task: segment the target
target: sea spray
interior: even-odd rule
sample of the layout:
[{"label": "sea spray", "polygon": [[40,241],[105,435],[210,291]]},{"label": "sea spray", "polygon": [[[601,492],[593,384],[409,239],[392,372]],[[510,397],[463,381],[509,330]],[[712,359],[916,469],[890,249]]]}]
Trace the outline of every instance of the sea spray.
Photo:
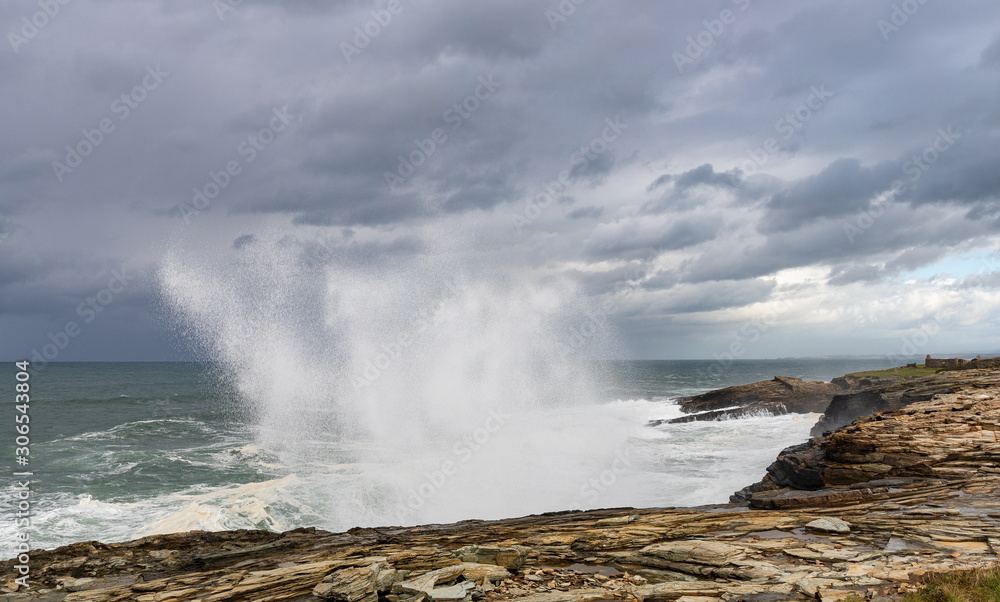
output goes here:
[{"label": "sea spray", "polygon": [[[284,237],[205,255],[176,250],[168,254],[160,275],[166,298],[206,357],[221,364],[256,420],[258,443],[303,480],[302,493],[323,513],[327,528],[497,517],[566,508],[577,500],[590,475],[626,446],[631,427],[623,420],[599,419],[597,375],[588,353],[562,353],[585,306],[565,281],[543,283],[500,271],[496,263],[469,267],[428,251],[392,261],[358,261],[333,249]],[[587,341],[598,353],[611,339],[611,328],[604,327]]]}]

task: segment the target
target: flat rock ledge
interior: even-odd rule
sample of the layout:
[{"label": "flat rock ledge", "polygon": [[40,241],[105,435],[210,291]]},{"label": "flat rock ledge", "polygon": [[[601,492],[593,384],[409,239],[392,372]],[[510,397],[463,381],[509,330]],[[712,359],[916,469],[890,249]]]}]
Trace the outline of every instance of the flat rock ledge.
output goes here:
[{"label": "flat rock ledge", "polygon": [[687,509],[612,509],[407,528],[357,528],[341,534],[303,528],[279,534],[265,531],[189,532],[113,544],[87,542],[32,554],[31,589],[17,589],[12,560],[1,564],[6,583],[0,600],[80,602],[308,601],[395,602],[505,600],[532,602],[597,602],[610,600],[706,602],[713,601],[841,600],[849,596],[892,597],[916,588],[922,580],[943,572],[996,565],[1000,549],[1000,372],[984,370],[964,374],[965,384],[948,393],[863,419],[784,454],[761,483],[737,494],[742,503]]}]

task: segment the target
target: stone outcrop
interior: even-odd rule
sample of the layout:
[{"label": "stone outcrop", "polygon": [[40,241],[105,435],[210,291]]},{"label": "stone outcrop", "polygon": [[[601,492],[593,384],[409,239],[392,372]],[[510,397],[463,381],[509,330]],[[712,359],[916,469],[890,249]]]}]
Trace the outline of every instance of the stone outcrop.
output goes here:
[{"label": "stone outcrop", "polygon": [[823,413],[835,396],[862,391],[875,387],[900,382],[903,377],[857,377],[848,375],[839,377],[828,383],[820,381],[805,381],[799,378],[776,376],[771,380],[729,387],[694,396],[678,398],[677,402],[683,411],[692,415],[668,420],[656,420],[649,422],[652,427],[666,422],[674,423],[742,417],[749,414],[768,413],[774,415],[789,413]]},{"label": "stone outcrop", "polygon": [[996,565],[1000,550],[1000,372],[961,373],[962,382],[952,390],[856,421],[851,425],[782,453],[763,481],[741,494],[749,503],[687,509],[622,509],[556,513],[512,519],[414,527],[357,528],[341,534],[303,528],[279,534],[265,531],[195,532],[150,537],[118,544],[91,542],[31,553],[31,589],[17,588],[12,559],[0,564],[6,583],[0,600],[14,602],[266,602],[291,601],[408,602],[502,600],[534,602],[805,600],[834,601],[853,595],[868,597],[894,596],[915,588],[921,579],[946,571]]}]

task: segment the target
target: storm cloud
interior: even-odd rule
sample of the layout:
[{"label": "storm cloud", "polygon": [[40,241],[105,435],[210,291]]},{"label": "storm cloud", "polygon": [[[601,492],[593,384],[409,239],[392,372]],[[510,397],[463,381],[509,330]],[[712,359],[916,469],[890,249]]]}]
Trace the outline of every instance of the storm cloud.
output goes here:
[{"label": "storm cloud", "polygon": [[[180,359],[189,357],[158,297],[156,274],[168,250],[182,244],[192,256],[247,252],[270,239],[294,241],[307,264],[376,265],[434,253],[460,264],[578,282],[583,305],[618,299],[609,324],[621,334],[626,352],[634,357],[710,357],[748,316],[780,306],[781,320],[746,357],[789,355],[787,340],[796,332],[798,354],[889,353],[929,308],[976,304],[977,328],[958,318],[943,325],[929,352],[1000,350],[996,277],[1000,226],[1000,6],[988,0],[922,4],[902,23],[893,22],[894,0],[829,0],[799,5],[771,0],[597,2],[413,0],[348,0],[310,3],[215,0],[76,0],[48,13],[33,1],[0,5],[2,103],[0,154],[0,348],[7,359],[29,356],[74,319],[123,269],[132,276],[60,356],[60,360]],[[973,295],[955,292],[981,275]]]}]

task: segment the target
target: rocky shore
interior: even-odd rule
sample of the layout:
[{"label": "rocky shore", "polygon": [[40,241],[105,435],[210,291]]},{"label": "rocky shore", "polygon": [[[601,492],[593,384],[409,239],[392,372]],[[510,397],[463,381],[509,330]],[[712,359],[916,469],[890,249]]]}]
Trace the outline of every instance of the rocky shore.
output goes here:
[{"label": "rocky shore", "polygon": [[[829,397],[818,437],[782,452],[761,481],[736,493],[730,504],[686,509],[613,509],[406,528],[358,528],[339,534],[304,528],[280,534],[262,531],[196,532],[150,537],[117,545],[88,542],[32,554],[31,589],[15,588],[13,560],[1,564],[7,583],[0,600],[185,602],[338,600],[354,602],[508,600],[540,602],[624,600],[706,602],[713,600],[771,601],[896,596],[936,573],[997,564],[1000,544],[1000,369],[953,370],[918,378],[852,385]],[[818,402],[818,393],[807,386],[805,407]],[[793,391],[802,385],[782,383],[777,386]]]}]

